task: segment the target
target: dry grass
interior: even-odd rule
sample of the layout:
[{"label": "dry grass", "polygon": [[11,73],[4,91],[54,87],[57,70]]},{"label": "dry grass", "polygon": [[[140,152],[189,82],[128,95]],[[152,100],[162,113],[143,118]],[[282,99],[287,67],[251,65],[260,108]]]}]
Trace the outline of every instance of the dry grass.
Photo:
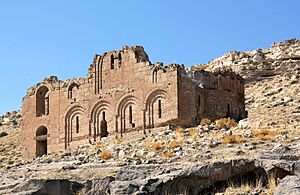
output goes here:
[{"label": "dry grass", "polygon": [[150,146],[150,147],[153,151],[157,151],[163,148],[162,143],[159,141],[157,141]]},{"label": "dry grass", "polygon": [[194,139],[198,138],[197,137],[198,130],[195,128],[190,128],[189,131],[189,135]]},{"label": "dry grass", "polygon": [[268,178],[268,185],[267,186],[268,194],[271,194],[269,195],[274,194],[272,193],[276,190],[275,189],[277,186],[276,177],[275,179],[274,175],[270,175]]},{"label": "dry grass", "polygon": [[110,159],[111,157],[112,159],[112,153],[111,152],[107,150],[103,150],[100,154],[101,159],[106,160]]},{"label": "dry grass", "polygon": [[170,158],[175,156],[175,153],[169,150],[165,152],[164,155],[166,158]]},{"label": "dry grass", "polygon": [[254,129],[256,130],[252,130],[252,133],[257,140],[263,140],[261,141],[271,140],[277,136],[282,134],[284,132],[282,132],[278,130],[274,130],[272,131],[268,129]]},{"label": "dry grass", "polygon": [[97,142],[95,145],[96,148],[100,148],[104,146],[103,145],[101,142]]},{"label": "dry grass", "polygon": [[262,179],[258,179],[254,182],[256,183],[247,182],[243,182],[239,184],[236,184],[229,182],[228,187],[225,192],[226,195],[237,194],[248,194],[257,189],[261,189],[263,186],[263,184]]},{"label": "dry grass", "polygon": [[175,133],[177,140],[181,141],[183,139],[184,135],[184,129],[182,128],[177,128],[175,132]]},{"label": "dry grass", "polygon": [[230,118],[223,118],[219,119],[215,121],[216,125],[217,128],[220,129],[224,127],[230,127],[228,128],[233,127],[235,127],[237,124],[235,120]]},{"label": "dry grass", "polygon": [[222,143],[224,144],[233,143],[231,144],[236,143],[242,143],[246,141],[245,138],[239,135],[227,135],[223,137]]},{"label": "dry grass", "polygon": [[203,118],[200,123],[201,126],[210,125],[212,123],[210,119],[206,118]]},{"label": "dry grass", "polygon": [[175,140],[173,140],[169,143],[168,148],[173,149],[179,146],[178,142]]}]

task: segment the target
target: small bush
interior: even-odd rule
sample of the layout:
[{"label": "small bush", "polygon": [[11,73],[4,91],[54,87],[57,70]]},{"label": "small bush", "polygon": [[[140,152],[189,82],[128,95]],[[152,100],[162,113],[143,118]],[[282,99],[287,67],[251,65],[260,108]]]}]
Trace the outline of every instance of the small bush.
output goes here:
[{"label": "small bush", "polygon": [[275,190],[277,186],[277,183],[276,178],[272,173],[268,178],[268,182],[267,186],[268,194],[273,194],[273,193]]},{"label": "small bush", "polygon": [[97,142],[95,146],[96,148],[100,148],[104,145],[100,142]]},{"label": "small bush", "polygon": [[231,127],[235,127],[237,124],[235,120],[230,118],[222,118],[220,119],[219,119],[215,121],[216,125],[217,128],[220,129],[226,127],[230,128]]},{"label": "small bush", "polygon": [[101,159],[106,160],[110,159],[111,157],[112,159],[112,153],[111,152],[107,150],[103,150],[100,154]]},{"label": "small bush", "polygon": [[240,136],[232,135],[226,135],[228,136],[224,136],[223,139],[222,143],[226,144],[230,143],[234,144],[232,143],[242,143],[246,141],[244,137]]},{"label": "small bush", "polygon": [[189,130],[189,134],[194,140],[197,136],[198,130],[195,128],[190,128]]},{"label": "small bush", "polygon": [[179,140],[182,140],[184,136],[184,129],[182,128],[177,128],[175,134],[176,134],[176,138]]},{"label": "small bush", "polygon": [[164,155],[167,159],[168,158],[175,156],[175,153],[169,150],[165,152]]},{"label": "small bush", "polygon": [[169,143],[168,147],[171,149],[173,149],[179,146],[178,142],[175,140],[173,140]]},{"label": "small bush", "polygon": [[150,146],[152,150],[156,151],[162,149],[162,143],[159,141],[158,141],[154,143]]},{"label": "small bush", "polygon": [[282,134],[282,132],[278,131],[272,131],[268,129],[255,129],[257,130],[252,130],[252,133],[257,140],[268,141],[266,140],[271,140],[278,135]]},{"label": "small bush", "polygon": [[181,133],[185,132],[184,131],[184,129],[182,128],[178,128],[177,127],[176,132]]},{"label": "small bush", "polygon": [[210,119],[206,118],[203,118],[200,123],[201,126],[210,125],[212,123]]}]

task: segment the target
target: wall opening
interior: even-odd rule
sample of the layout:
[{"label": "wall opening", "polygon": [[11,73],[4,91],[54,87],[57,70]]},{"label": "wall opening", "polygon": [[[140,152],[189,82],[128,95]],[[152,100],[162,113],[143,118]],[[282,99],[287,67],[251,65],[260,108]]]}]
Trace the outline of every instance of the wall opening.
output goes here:
[{"label": "wall opening", "polygon": [[79,88],[77,84],[75,83],[74,83],[70,85],[68,89],[68,99],[77,98],[78,96],[78,90]]},{"label": "wall opening", "polygon": [[108,129],[107,131],[108,127],[107,128],[106,114],[104,110],[102,113],[102,119],[100,125],[100,137],[107,137],[108,135]]},{"label": "wall opening", "polygon": [[157,83],[157,70],[154,70],[153,72],[152,79],[152,83]]},{"label": "wall opening", "polygon": [[131,125],[133,123],[132,120],[132,106],[129,106],[129,124]]},{"label": "wall opening", "polygon": [[79,133],[80,127],[80,125],[79,116],[76,116],[76,133]]},{"label": "wall opening", "polygon": [[38,117],[46,115],[50,114],[49,113],[49,89],[45,86],[43,86],[39,88],[36,95],[36,116]]},{"label": "wall opening", "polygon": [[47,135],[48,131],[46,127],[42,126],[38,128],[36,132],[36,138],[35,136],[36,144],[36,157],[43,156],[43,155],[47,155]]},{"label": "wall opening", "polygon": [[201,104],[201,96],[199,94],[198,96],[197,108],[199,111]]},{"label": "wall opening", "polygon": [[111,58],[111,69],[114,69],[114,57],[112,53]]},{"label": "wall opening", "polygon": [[161,100],[158,100],[158,118],[162,118],[162,111]]}]

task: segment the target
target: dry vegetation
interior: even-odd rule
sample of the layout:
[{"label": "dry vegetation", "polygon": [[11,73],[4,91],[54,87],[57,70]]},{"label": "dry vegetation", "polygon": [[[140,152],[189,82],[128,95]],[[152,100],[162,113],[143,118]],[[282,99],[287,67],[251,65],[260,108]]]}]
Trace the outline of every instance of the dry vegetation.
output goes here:
[{"label": "dry vegetation", "polygon": [[229,128],[237,126],[237,124],[235,120],[230,118],[223,118],[219,119],[215,121],[216,125],[216,127],[220,129],[223,128],[227,128],[225,127]]},{"label": "dry vegetation", "polygon": [[205,126],[206,125],[210,125],[212,123],[210,119],[206,118],[205,118],[201,120],[200,125]]},{"label": "dry vegetation", "polygon": [[168,148],[173,149],[179,146],[178,142],[175,140],[173,140],[169,143]]},{"label": "dry vegetation", "polygon": [[284,133],[284,132],[276,130],[262,129],[254,129],[256,130],[252,130],[252,133],[255,138],[255,139],[265,141],[274,139],[276,136],[281,135]]},{"label": "dry vegetation", "polygon": [[182,128],[177,128],[175,132],[176,137],[178,141],[181,141],[183,139],[184,135],[184,129]]},{"label": "dry vegetation", "polygon": [[189,135],[194,139],[198,138],[197,137],[198,130],[195,128],[190,128],[189,131]]},{"label": "dry vegetation", "polygon": [[175,153],[173,151],[167,150],[164,154],[165,158],[170,158],[175,156]]},{"label": "dry vegetation", "polygon": [[227,135],[223,137],[222,143],[226,144],[231,143],[231,144],[238,143],[242,143],[246,141],[244,137],[240,135]]},{"label": "dry vegetation", "polygon": [[111,152],[108,150],[104,149],[100,154],[101,159],[106,160],[110,159],[111,157],[112,159],[112,152]]},{"label": "dry vegetation", "polygon": [[157,151],[163,148],[163,146],[161,142],[159,141],[157,141],[150,146],[150,147],[153,151]]}]

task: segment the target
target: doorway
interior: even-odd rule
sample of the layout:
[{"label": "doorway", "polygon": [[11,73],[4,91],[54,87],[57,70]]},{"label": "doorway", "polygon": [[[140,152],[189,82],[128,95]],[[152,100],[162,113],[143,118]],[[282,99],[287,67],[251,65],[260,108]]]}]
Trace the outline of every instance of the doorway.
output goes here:
[{"label": "doorway", "polygon": [[41,126],[41,128],[40,126],[36,132],[36,138],[35,136],[36,144],[36,157],[43,156],[43,155],[47,155],[47,136],[48,138],[47,132],[48,132],[46,127],[45,126]]}]

